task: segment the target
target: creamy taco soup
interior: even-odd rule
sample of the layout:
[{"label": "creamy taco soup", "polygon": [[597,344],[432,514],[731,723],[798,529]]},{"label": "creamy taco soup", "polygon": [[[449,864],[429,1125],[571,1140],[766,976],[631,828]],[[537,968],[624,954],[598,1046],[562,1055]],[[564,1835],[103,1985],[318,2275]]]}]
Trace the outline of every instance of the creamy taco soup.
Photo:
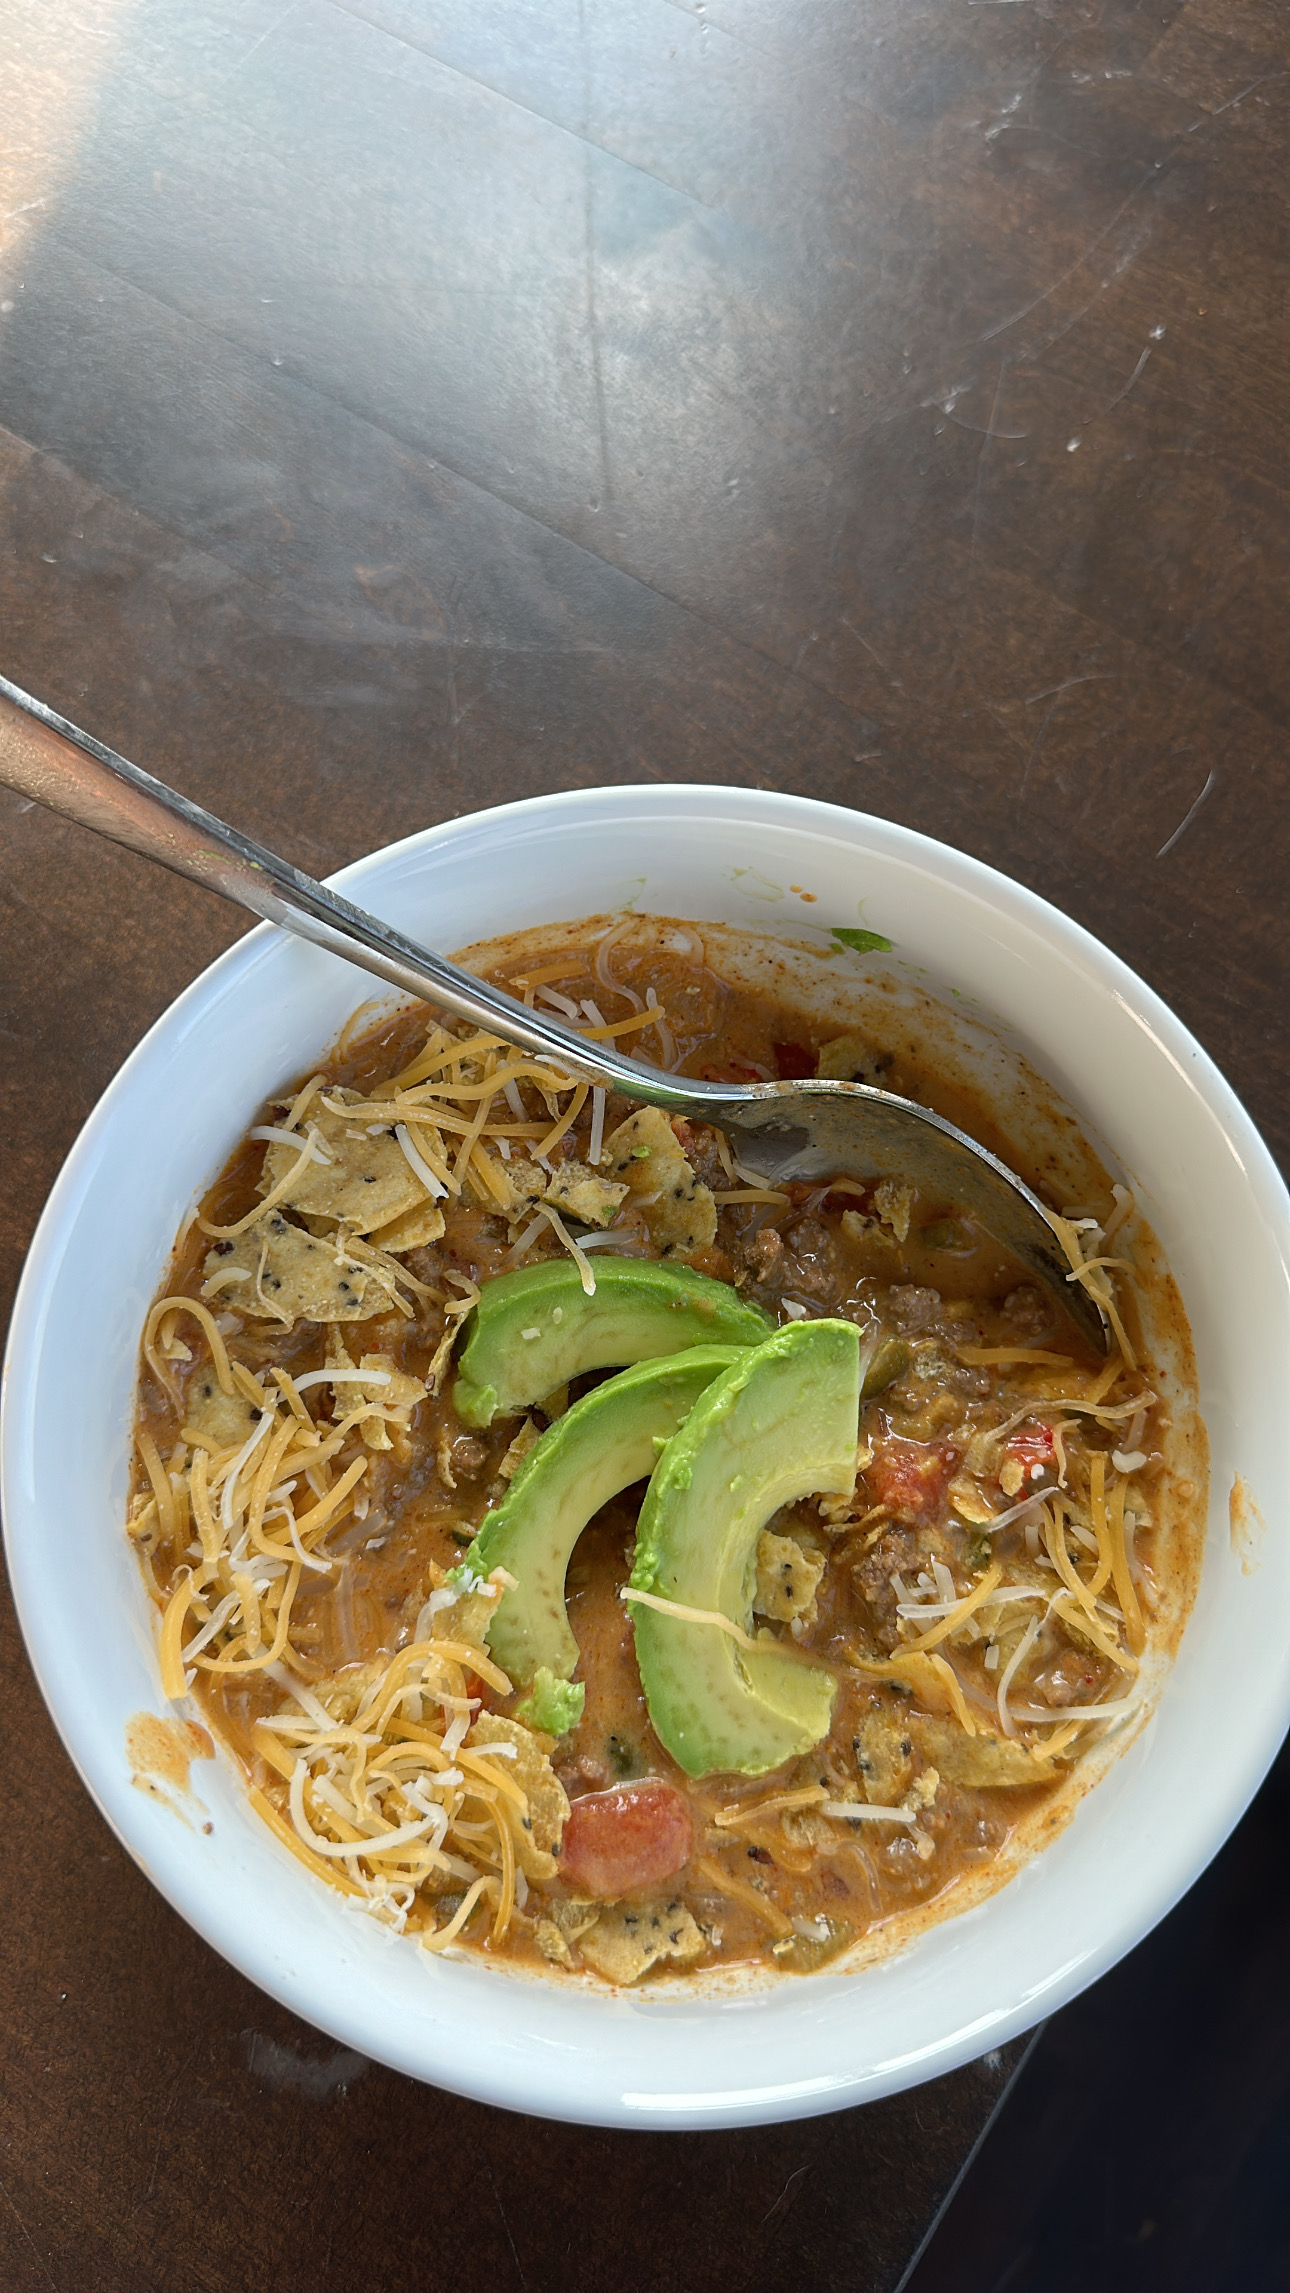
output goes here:
[{"label": "creamy taco soup", "polygon": [[[419,1006],[364,1028],[361,1014],[329,1059],[262,1110],[186,1228],[144,1334],[129,1528],[158,1617],[165,1693],[192,1703],[241,1766],[255,1811],[316,1878],[429,1951],[463,1950],[607,1985],[748,1968],[792,1976],[871,1955],[996,1886],[1051,1833],[1143,1716],[1194,1592],[1205,1463],[1181,1308],[1131,1198],[1083,1151],[1084,1195],[1071,1201],[1033,1145],[1025,1175],[1047,1193],[1073,1274],[1103,1305],[1109,1350],[1091,1352],[1067,1312],[951,1200],[926,1200],[895,1171],[771,1189],[742,1168],[723,1133],[620,1100]],[[788,974],[739,962],[735,935],[661,920],[599,918],[471,952],[474,968],[640,1058],[700,1077],[855,1077],[923,1100],[1006,1153],[993,1110],[878,997],[804,997]]]}]

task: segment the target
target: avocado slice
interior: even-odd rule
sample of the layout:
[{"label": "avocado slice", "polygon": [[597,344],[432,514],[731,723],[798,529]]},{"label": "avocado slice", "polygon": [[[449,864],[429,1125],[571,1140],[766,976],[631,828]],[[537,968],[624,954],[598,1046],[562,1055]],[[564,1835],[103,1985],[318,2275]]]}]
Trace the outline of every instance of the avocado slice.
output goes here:
[{"label": "avocado slice", "polygon": [[[718,1612],[748,1630],[759,1534],[772,1512],[809,1493],[847,1494],[854,1488],[860,1396],[859,1331],[849,1321],[821,1320],[787,1326],[738,1361],[704,1393],[659,1460],[640,1517],[631,1586],[687,1606]],[[749,1650],[715,1624],[692,1623],[634,1602],[636,1654],[651,1719],[660,1740],[688,1775],[725,1771],[759,1775],[814,1746],[829,1730],[836,1683],[830,1671],[810,1665],[771,1639]]]},{"label": "avocado slice", "polygon": [[739,1348],[691,1345],[685,1352],[641,1362],[589,1392],[547,1430],[519,1467],[503,1504],[487,1516],[466,1558],[468,1567],[482,1576],[502,1565],[517,1579],[518,1589],[504,1591],[490,1618],[487,1635],[492,1654],[513,1678],[526,1686],[544,1667],[555,1679],[567,1682],[578,1660],[579,1648],[567,1621],[564,1587],[570,1555],[586,1523],[612,1496],[652,1473],[660,1453],[706,1387],[741,1358]]},{"label": "avocado slice", "polygon": [[774,1322],[757,1307],[743,1302],[732,1287],[683,1266],[616,1257],[597,1264],[595,1295],[585,1294],[577,1267],[568,1259],[548,1261],[501,1276],[486,1284],[469,1318],[453,1396],[457,1416],[468,1426],[485,1429],[497,1415],[517,1414],[583,1372],[624,1365],[702,1345],[755,1346],[774,1329]]}]

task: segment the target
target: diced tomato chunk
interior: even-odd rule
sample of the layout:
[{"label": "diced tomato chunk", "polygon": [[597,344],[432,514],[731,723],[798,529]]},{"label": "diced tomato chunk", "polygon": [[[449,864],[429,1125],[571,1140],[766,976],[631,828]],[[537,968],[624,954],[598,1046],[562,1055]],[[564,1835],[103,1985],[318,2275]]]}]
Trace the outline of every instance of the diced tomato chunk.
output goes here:
[{"label": "diced tomato chunk", "polygon": [[1046,1466],[1055,1461],[1056,1452],[1051,1428],[1047,1424],[1036,1423],[1022,1426],[1011,1436],[1006,1445],[1007,1454],[1028,1469],[1035,1464]]},{"label": "diced tomato chunk", "polygon": [[954,1455],[944,1444],[922,1444],[895,1438],[883,1447],[865,1473],[866,1484],[876,1504],[884,1505],[897,1520],[919,1521],[938,1512],[943,1505]]},{"label": "diced tomato chunk", "polygon": [[681,1791],[663,1780],[649,1780],[589,1794],[574,1800],[564,1832],[560,1856],[561,1877],[591,1899],[617,1901],[674,1877],[693,1856],[696,1835],[689,1803]]}]

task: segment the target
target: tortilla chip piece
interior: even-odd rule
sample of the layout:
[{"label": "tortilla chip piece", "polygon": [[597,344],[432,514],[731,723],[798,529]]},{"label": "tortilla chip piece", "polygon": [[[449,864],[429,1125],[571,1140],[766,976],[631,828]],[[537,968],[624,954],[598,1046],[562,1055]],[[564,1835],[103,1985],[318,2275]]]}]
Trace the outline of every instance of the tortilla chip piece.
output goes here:
[{"label": "tortilla chip piece", "polygon": [[[369,1690],[383,1679],[388,1669],[389,1659],[383,1656],[366,1663],[348,1666],[340,1673],[318,1683],[314,1692],[327,1711],[339,1724],[346,1725],[352,1721]],[[293,1708],[289,1700],[282,1708],[289,1711]]]},{"label": "tortilla chip piece", "polygon": [[559,1927],[550,1919],[540,1918],[535,1922],[534,1939],[540,1954],[550,1963],[568,1967],[572,1966],[572,1952]]},{"label": "tortilla chip piece", "polygon": [[371,1231],[368,1238],[373,1246],[396,1254],[427,1246],[441,1238],[445,1228],[444,1212],[440,1204],[427,1195],[424,1200],[386,1225]]},{"label": "tortilla chip piece", "polygon": [[705,1946],[702,1931],[679,1899],[663,1904],[619,1905],[603,1910],[595,1925],[579,1941],[584,1959],[604,1980],[621,1985],[633,1985],[660,1962],[670,1959],[685,1963],[699,1956]]},{"label": "tortilla chip piece", "polygon": [[953,1721],[911,1713],[907,1726],[924,1756],[945,1781],[977,1788],[1014,1788],[1040,1784],[1051,1771],[1039,1766],[1025,1746],[980,1731],[971,1738]]},{"label": "tortilla chip piece", "polygon": [[[344,1222],[356,1233],[366,1235],[428,1202],[428,1192],[411,1168],[391,1129],[372,1133],[358,1117],[352,1121],[320,1104],[306,1128],[317,1133],[330,1160],[327,1164],[312,1161],[305,1164],[281,1201],[298,1212]],[[274,1142],[266,1152],[262,1185],[267,1194],[285,1178],[300,1155],[297,1148]],[[337,1100],[352,1095],[336,1092],[328,1095]]]},{"label": "tortilla chip piece", "polygon": [[[331,1242],[317,1239],[273,1210],[230,1243],[218,1243],[205,1259],[203,1297],[218,1297],[242,1313],[291,1326],[298,1318],[323,1323],[369,1319],[388,1306],[391,1292],[371,1269],[358,1267],[339,1257]],[[239,1277],[235,1285],[227,1279],[235,1271]]]},{"label": "tortilla chip piece", "polygon": [[882,1083],[873,1048],[864,1037],[854,1033],[847,1033],[823,1045],[818,1056],[817,1074],[821,1078],[859,1082],[873,1086]]},{"label": "tortilla chip piece", "polygon": [[490,1743],[515,1743],[517,1758],[505,1761],[505,1768],[528,1797],[528,1816],[521,1818],[508,1801],[503,1801],[514,1833],[518,1859],[527,1879],[537,1881],[548,1880],[555,1875],[555,1859],[570,1810],[569,1801],[548,1756],[533,1733],[518,1722],[490,1713],[479,1713],[467,1741],[469,1748],[485,1752]]},{"label": "tortilla chip piece", "polygon": [[546,1914],[536,1920],[535,1939],[538,1949],[549,1962],[568,1967],[573,1965],[572,1946],[599,1921],[603,1907],[598,1903],[571,1898],[551,1901]]},{"label": "tortilla chip piece", "polygon": [[913,1741],[908,1716],[884,1709],[864,1713],[857,1726],[853,1745],[859,1776],[869,1803],[886,1806],[898,1805],[913,1779],[912,1757]]},{"label": "tortilla chip piece", "polygon": [[603,1228],[611,1224],[629,1190],[626,1183],[616,1183],[603,1178],[589,1166],[573,1159],[557,1166],[547,1186],[544,1199],[562,1213],[566,1213],[585,1224]]},{"label": "tortilla chip piece", "polygon": [[826,1853],[836,1849],[839,1843],[837,1828],[827,1819],[812,1810],[796,1810],[784,1813],[780,1819],[780,1831],[789,1847],[814,1854]]},{"label": "tortilla chip piece", "polygon": [[[339,1421],[366,1403],[383,1412],[397,1412],[397,1421],[406,1427],[412,1409],[426,1397],[426,1386],[419,1380],[396,1369],[392,1354],[366,1353],[356,1365],[337,1329],[330,1329],[326,1361],[327,1368],[349,1373],[333,1390],[333,1418]],[[359,1420],[359,1430],[367,1448],[386,1451],[393,1446],[383,1416],[374,1415],[366,1420]],[[366,1383],[353,1374],[355,1369],[385,1374]]]},{"label": "tortilla chip piece", "polygon": [[916,1199],[914,1189],[907,1183],[887,1178],[876,1187],[873,1198],[874,1210],[881,1224],[888,1228],[898,1243],[903,1244],[908,1238],[913,1207]]},{"label": "tortilla chip piece", "polygon": [[604,1158],[610,1178],[627,1186],[633,1206],[640,1208],[651,1238],[662,1257],[689,1256],[711,1245],[716,1236],[716,1207],[713,1195],[692,1168],[665,1115],[657,1108],[643,1107],[625,1120],[604,1143]]},{"label": "tortilla chip piece", "polygon": [[182,1434],[184,1439],[213,1453],[239,1448],[254,1430],[259,1414],[241,1392],[226,1396],[211,1369],[194,1376],[188,1385]]},{"label": "tortilla chip piece", "polygon": [[526,1417],[519,1430],[509,1445],[497,1468],[499,1478],[509,1481],[513,1479],[530,1450],[535,1447],[540,1437],[535,1420],[531,1417]]},{"label": "tortilla chip piece", "polygon": [[458,1591],[456,1600],[449,1606],[436,1609],[431,1626],[431,1638],[467,1644],[482,1651],[487,1651],[487,1633],[496,1609],[500,1588],[491,1585],[473,1592]]},{"label": "tortilla chip piece", "polygon": [[949,1484],[948,1495],[958,1518],[971,1526],[980,1526],[990,1522],[999,1508],[991,1504],[977,1480],[970,1472],[956,1474]]},{"label": "tortilla chip piece", "polygon": [[511,1193],[510,1211],[513,1218],[533,1209],[543,1202],[583,1223],[600,1227],[610,1225],[628,1191],[627,1185],[609,1182],[588,1166],[573,1159],[562,1163],[549,1172],[531,1160],[520,1158],[497,1166]]},{"label": "tortilla chip piece", "polygon": [[508,1215],[514,1219],[535,1208],[544,1198],[550,1175],[539,1165],[530,1159],[517,1156],[508,1162],[495,1161],[494,1169],[509,1191]]},{"label": "tortilla chip piece", "polygon": [[825,1564],[822,1555],[807,1554],[795,1539],[764,1530],[758,1540],[756,1582],[752,1606],[755,1613],[776,1621],[788,1621],[813,1614],[817,1589]]}]

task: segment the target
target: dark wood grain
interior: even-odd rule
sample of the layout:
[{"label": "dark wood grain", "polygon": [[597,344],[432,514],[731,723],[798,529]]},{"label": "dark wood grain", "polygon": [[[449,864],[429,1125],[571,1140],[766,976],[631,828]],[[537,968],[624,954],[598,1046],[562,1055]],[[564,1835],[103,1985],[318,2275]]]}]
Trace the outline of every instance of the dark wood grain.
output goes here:
[{"label": "dark wood grain", "polygon": [[[436,819],[549,788],[677,777],[792,788],[902,820],[994,862],[1100,933],[1170,1000],[1224,1067],[1284,1159],[1290,1144],[1284,981],[1288,553],[1285,410],[1290,32],[1267,0],[61,0],[0,0],[0,667],[316,874]],[[891,2103],[794,2128],[716,2137],[609,2136],[502,2117],[346,2059],[251,1990],[177,1922],[98,1824],[57,1744],[4,1613],[4,1978],[0,2278],[13,2289],[410,2288],[893,2288],[1005,2087],[1019,2049]],[[41,1203],[80,1121],[142,1030],[240,927],[219,903],[0,794],[5,1301]]]}]

